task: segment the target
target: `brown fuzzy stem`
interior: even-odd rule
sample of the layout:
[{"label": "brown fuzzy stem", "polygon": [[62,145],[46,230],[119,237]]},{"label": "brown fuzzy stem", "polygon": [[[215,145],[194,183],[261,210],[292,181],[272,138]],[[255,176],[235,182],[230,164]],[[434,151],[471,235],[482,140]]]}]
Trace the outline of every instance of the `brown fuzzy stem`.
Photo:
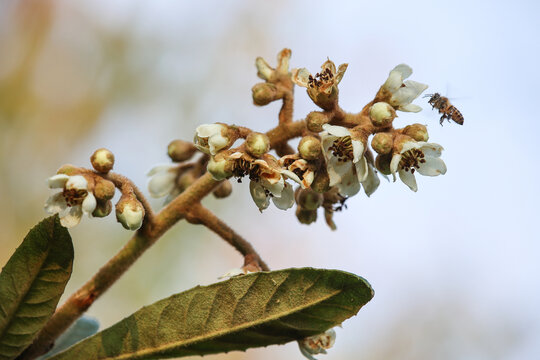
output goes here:
[{"label": "brown fuzzy stem", "polygon": [[262,270],[269,271],[269,268],[256,252],[252,245],[238,234],[231,228],[209,210],[200,204],[196,204],[190,208],[188,220],[193,219],[193,223],[198,223],[204,225],[222,238],[243,255],[245,259],[249,259],[249,262],[256,262]]}]

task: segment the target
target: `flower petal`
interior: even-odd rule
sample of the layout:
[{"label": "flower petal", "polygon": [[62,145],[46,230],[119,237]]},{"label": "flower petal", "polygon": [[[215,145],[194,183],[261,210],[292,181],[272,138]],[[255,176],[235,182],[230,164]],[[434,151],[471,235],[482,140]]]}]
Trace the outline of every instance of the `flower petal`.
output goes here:
[{"label": "flower petal", "polygon": [[303,69],[293,69],[292,72],[292,80],[296,85],[307,88],[309,83],[309,78],[312,74],[305,68],[301,68]]},{"label": "flower petal", "polygon": [[269,204],[270,204],[270,200],[266,194],[264,187],[258,182],[254,181],[250,181],[249,190],[250,188],[250,193],[254,202],[261,212],[267,208],[268,208]]},{"label": "flower petal", "polygon": [[277,208],[282,210],[286,210],[290,208],[294,205],[295,200],[294,199],[294,192],[293,188],[290,184],[286,183],[285,184],[280,197],[275,197],[277,196],[272,197],[272,200],[274,204]]},{"label": "flower petal", "polygon": [[400,106],[398,110],[405,112],[411,112],[416,113],[422,111],[422,107],[419,106],[414,104],[407,104],[409,105],[401,106]]},{"label": "flower petal", "polygon": [[444,175],[447,170],[446,166],[443,160],[438,157],[426,157],[425,162],[420,164],[418,171],[421,174],[425,176],[433,176]]},{"label": "flower petal", "polygon": [[67,208],[67,205],[64,197],[62,192],[59,192],[49,197],[46,201],[44,208],[46,212],[51,214],[55,213],[59,213]]},{"label": "flower petal", "polygon": [[345,174],[341,178],[341,182],[336,185],[338,188],[340,194],[344,196],[352,196],[358,193],[360,189],[360,185],[357,175],[353,172],[351,166],[351,170]]},{"label": "flower petal", "polygon": [[88,193],[83,201],[81,205],[83,213],[88,214],[91,218],[91,216],[97,205],[97,202],[95,197],[92,192],[88,192]]},{"label": "flower petal", "polygon": [[258,71],[257,74],[258,77],[264,80],[269,80],[274,70],[262,57],[257,57],[256,60],[256,66]]},{"label": "flower petal", "polygon": [[228,144],[229,140],[227,137],[221,135],[221,133],[217,133],[219,134],[212,135],[209,139],[208,141],[210,153],[212,155],[214,155]]},{"label": "flower petal", "polygon": [[68,180],[69,176],[65,174],[58,174],[51,177],[47,180],[49,188],[63,188]]},{"label": "flower petal", "polygon": [[287,170],[283,170],[281,174],[292,180],[298,183],[298,184],[302,184],[302,179],[299,178],[294,172]]},{"label": "flower petal", "polygon": [[361,182],[365,181],[368,175],[368,164],[366,159],[363,155],[359,162],[356,162],[355,165],[356,172],[358,179],[358,181]]},{"label": "flower petal", "polygon": [[161,164],[153,167],[147,174],[149,177],[154,175],[160,172],[166,172],[178,167],[178,165],[172,164]]},{"label": "flower petal", "polygon": [[340,83],[347,69],[348,65],[349,64],[345,63],[339,66],[337,73],[335,77],[335,83],[336,85]]},{"label": "flower petal", "polygon": [[67,228],[71,228],[79,224],[82,217],[82,209],[80,205],[78,205],[70,208],[68,213],[61,217],[60,220],[61,225]]},{"label": "flower petal", "polygon": [[73,175],[75,176],[70,176],[68,180],[65,185],[66,190],[67,189],[86,190],[87,190],[88,183],[85,177],[81,175]]},{"label": "flower petal", "polygon": [[209,138],[209,137],[217,134],[221,134],[222,131],[226,131],[227,129],[224,125],[220,124],[205,124],[201,125],[196,128],[196,135],[202,138]]},{"label": "flower petal", "polygon": [[442,152],[444,149],[441,145],[434,143],[424,143],[421,147],[422,152],[424,153],[426,157],[440,157]]},{"label": "flower petal", "polygon": [[364,189],[364,191],[368,197],[377,190],[378,187],[380,183],[380,180],[377,174],[372,165],[368,165],[368,173],[366,179],[362,183],[362,185]]},{"label": "flower petal", "polygon": [[[401,154],[394,154],[391,160],[390,166],[390,170],[392,174],[395,174],[397,172],[399,164],[401,160],[402,156]],[[394,180],[395,182],[395,177]]]},{"label": "flower petal", "polygon": [[277,59],[278,61],[277,70],[278,72],[287,74],[288,72],[289,67],[289,63],[291,56],[291,50],[286,48],[284,49],[278,53]]},{"label": "flower petal", "polygon": [[412,191],[416,192],[417,190],[417,184],[416,182],[415,175],[408,171],[402,170],[399,171],[399,176],[403,183],[405,183]]},{"label": "flower petal", "polygon": [[175,187],[176,173],[169,171],[161,172],[157,173],[149,180],[148,185],[148,189],[152,197],[157,198],[162,197],[170,193],[173,189]]},{"label": "flower petal", "polygon": [[327,131],[329,134],[338,137],[342,137],[349,136],[351,135],[348,129],[342,126],[323,124],[322,126],[323,130]]},{"label": "flower petal", "polygon": [[353,161],[354,163],[358,162],[361,156],[363,156],[364,150],[364,146],[362,142],[357,140],[352,140],[353,154]]}]

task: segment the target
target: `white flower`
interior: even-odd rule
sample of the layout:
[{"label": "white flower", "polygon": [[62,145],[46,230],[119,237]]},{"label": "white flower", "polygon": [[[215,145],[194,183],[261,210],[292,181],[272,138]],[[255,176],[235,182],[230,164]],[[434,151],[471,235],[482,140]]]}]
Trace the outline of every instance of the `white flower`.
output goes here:
[{"label": "white flower", "polygon": [[341,64],[337,70],[334,63],[328,59],[321,67],[321,73],[317,73],[314,77],[306,68],[292,70],[292,81],[299,86],[325,93],[327,95],[331,93],[334,86],[337,87],[341,80],[349,64]]},{"label": "white flower", "polygon": [[84,176],[80,175],[69,176],[65,174],[58,174],[48,178],[48,187],[53,188],[63,189],[62,191],[51,196],[47,199],[44,209],[49,213],[59,213],[61,225],[68,228],[76,226],[81,220],[83,213],[92,218],[92,213],[95,209],[97,204],[95,196],[88,190],[88,182]]},{"label": "white flower", "polygon": [[336,335],[334,329],[329,329],[323,333],[305,338],[305,339],[298,341],[299,347],[302,354],[308,359],[313,360],[317,360],[311,355],[318,354],[326,354],[326,350],[330,348],[334,345]]},{"label": "white flower", "polygon": [[443,147],[439,144],[424,142],[408,141],[403,144],[399,153],[393,155],[390,165],[390,169],[393,175],[395,181],[396,177],[394,173],[398,172],[400,179],[413,191],[417,192],[417,185],[414,173],[417,170],[421,175],[428,176],[433,176],[444,175],[446,172],[446,165],[440,157]]},{"label": "white flower", "polygon": [[173,193],[176,187],[176,181],[178,174],[178,165],[172,164],[165,164],[163,165],[158,165],[154,167],[148,172],[147,176],[151,177],[148,183],[148,189],[151,196],[155,198],[159,198]]},{"label": "white flower", "polygon": [[194,138],[194,143],[197,148],[201,151],[210,155],[214,155],[220,150],[226,147],[229,142],[229,138],[226,136],[228,128],[222,124],[204,124],[206,125],[201,125],[196,128],[196,134]]},{"label": "white flower", "polygon": [[294,205],[294,192],[293,187],[282,179],[277,182],[272,184],[265,180],[257,181],[250,181],[250,193],[255,203],[261,212],[269,207],[270,198],[276,207],[282,210],[286,210]]},{"label": "white flower", "polygon": [[383,88],[390,92],[391,96],[390,100],[388,102],[393,106],[399,110],[407,112],[418,112],[422,110],[420,106],[412,104],[412,103],[428,86],[424,84],[410,80],[404,81],[407,78],[412,74],[412,70],[407,64],[400,64],[391,71],[387,80],[383,85]]},{"label": "white flower", "polygon": [[322,142],[323,153],[325,157],[330,181],[329,186],[338,186],[342,195],[349,196],[355,195],[359,191],[360,187],[359,183],[364,182],[368,175],[368,170],[367,161],[364,155],[364,145],[362,141],[353,139],[350,131],[344,127],[325,124],[322,126],[325,131],[320,134]]}]

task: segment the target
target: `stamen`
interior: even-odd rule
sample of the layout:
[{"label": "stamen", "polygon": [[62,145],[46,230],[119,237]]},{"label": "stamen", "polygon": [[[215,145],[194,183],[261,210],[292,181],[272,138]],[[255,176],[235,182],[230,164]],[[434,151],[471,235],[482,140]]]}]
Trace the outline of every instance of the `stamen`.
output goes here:
[{"label": "stamen", "polygon": [[421,163],[425,163],[426,162],[424,153],[419,149],[411,149],[403,154],[398,167],[408,172],[410,169],[412,174],[414,174],[415,170],[419,168]]},{"label": "stamen", "polygon": [[354,158],[353,151],[352,140],[350,136],[344,136],[346,137],[341,137],[335,140],[331,147],[329,149],[332,153],[338,160],[340,162],[352,161]]},{"label": "stamen", "polygon": [[84,199],[87,195],[88,194],[87,190],[81,189],[65,189],[64,187],[63,194],[64,198],[68,207],[70,207],[82,204],[82,203]]}]

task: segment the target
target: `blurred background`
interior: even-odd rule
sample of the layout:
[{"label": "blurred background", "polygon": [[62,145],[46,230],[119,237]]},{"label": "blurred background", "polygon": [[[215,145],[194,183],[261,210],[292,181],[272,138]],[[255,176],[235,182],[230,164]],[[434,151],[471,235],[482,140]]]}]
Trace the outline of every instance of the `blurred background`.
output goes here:
[{"label": "blurred background", "polygon": [[[404,184],[383,182],[371,199],[361,194],[347,201],[348,209],[335,215],[338,231],[329,231],[321,213],[316,225],[299,225],[292,210],[283,212],[271,207],[261,215],[249,196],[248,183],[234,184],[233,195],[224,201],[208,199],[204,202],[251,242],[273,269],[308,266],[341,269],[366,277],[375,290],[375,298],[337,331],[336,346],[322,359],[430,359],[538,359],[540,355],[540,259],[538,165],[538,59],[540,48],[539,4],[535,1],[406,1],[338,1],[334,2],[288,1],[94,1],[0,1],[0,265],[5,264],[30,227],[44,218],[43,203],[50,194],[45,182],[65,162],[89,167],[89,156],[99,147],[108,147],[116,156],[115,170],[133,179],[147,194],[145,173],[157,163],[167,163],[166,145],[175,138],[191,140],[197,124],[218,122],[233,123],[264,132],[276,124],[279,103],[260,108],[252,105],[250,88],[259,81],[253,61],[261,55],[273,66],[276,55],[284,46],[292,49],[291,67],[306,67],[314,74],[328,57],[337,64],[350,63],[340,87],[341,105],[346,111],[359,111],[373,96],[394,66],[404,61],[415,69],[411,79],[431,85],[427,92],[439,92],[451,98],[466,119],[463,127],[454,123],[441,125],[425,99],[415,101],[425,109],[419,114],[400,113],[394,125],[400,127],[416,122],[429,125],[430,141],[443,144],[448,174],[436,178],[418,177],[419,193],[412,193]],[[165,235],[89,311],[105,328],[147,304],[199,284],[210,284],[243,260],[217,236],[203,228],[182,222]],[[105,219],[85,220],[71,231],[76,251],[73,275],[65,294],[75,291],[131,237],[111,216]],[[212,359],[301,359],[295,343],[208,357]],[[300,119],[315,108],[302,88],[296,91],[295,119]],[[158,210],[162,200],[152,202]]]}]

